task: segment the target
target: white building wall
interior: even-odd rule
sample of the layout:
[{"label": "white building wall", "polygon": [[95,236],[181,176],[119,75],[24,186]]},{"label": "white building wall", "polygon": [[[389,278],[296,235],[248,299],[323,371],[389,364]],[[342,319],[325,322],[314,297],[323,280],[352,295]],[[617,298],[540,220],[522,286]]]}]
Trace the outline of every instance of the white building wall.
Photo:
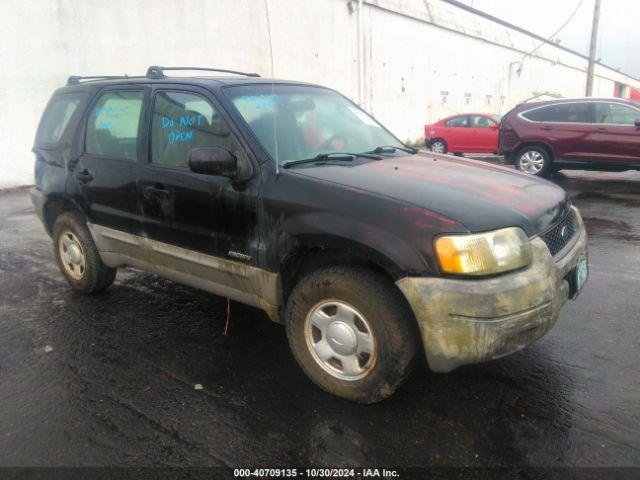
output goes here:
[{"label": "white building wall", "polygon": [[[185,66],[211,66],[257,72],[264,76],[271,76],[269,41],[264,0],[0,0],[0,126],[4,139],[0,165],[0,187],[33,183],[33,156],[30,152],[40,114],[54,89],[64,84],[68,75],[142,74],[150,64]],[[362,16],[364,93],[361,104],[404,140],[419,141],[424,124],[450,114],[465,111],[503,112],[536,92],[550,91],[566,96],[581,96],[584,90],[586,61],[578,56],[546,44],[531,57],[525,56],[540,43],[531,37],[437,0],[365,0]],[[273,45],[274,77],[323,83],[358,101],[358,56],[357,13],[352,13],[346,0],[268,0]],[[616,81],[640,88],[640,82],[598,65],[595,86],[597,95],[611,96]],[[447,104],[443,103],[439,92],[448,90]],[[486,94],[492,95],[491,105],[486,104]],[[464,93],[472,94],[467,106]]]}]

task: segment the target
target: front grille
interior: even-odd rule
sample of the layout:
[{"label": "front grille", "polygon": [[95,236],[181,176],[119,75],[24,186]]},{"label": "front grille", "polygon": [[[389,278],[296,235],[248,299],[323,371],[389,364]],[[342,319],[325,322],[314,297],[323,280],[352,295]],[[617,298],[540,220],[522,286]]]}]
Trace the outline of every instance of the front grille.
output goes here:
[{"label": "front grille", "polygon": [[571,240],[578,231],[578,224],[576,216],[572,208],[567,215],[556,225],[539,236],[547,246],[552,256],[556,256]]}]

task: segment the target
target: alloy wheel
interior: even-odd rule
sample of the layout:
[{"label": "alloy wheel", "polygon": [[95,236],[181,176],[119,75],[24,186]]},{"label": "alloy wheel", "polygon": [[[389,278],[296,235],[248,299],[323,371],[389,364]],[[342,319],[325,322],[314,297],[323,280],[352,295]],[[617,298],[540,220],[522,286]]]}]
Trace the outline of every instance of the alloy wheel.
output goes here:
[{"label": "alloy wheel", "polygon": [[436,141],[431,144],[431,151],[435,153],[444,153],[445,151],[445,146],[443,142],[439,141]]},{"label": "alloy wheel", "polygon": [[534,150],[530,150],[525,152],[520,156],[519,161],[520,170],[526,173],[536,175],[544,168],[544,164],[545,160],[543,156],[540,152]]}]

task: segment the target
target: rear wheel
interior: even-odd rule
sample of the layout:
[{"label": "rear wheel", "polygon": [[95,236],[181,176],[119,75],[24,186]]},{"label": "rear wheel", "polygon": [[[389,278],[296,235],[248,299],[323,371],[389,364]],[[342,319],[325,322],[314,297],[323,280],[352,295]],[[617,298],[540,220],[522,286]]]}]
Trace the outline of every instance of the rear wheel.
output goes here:
[{"label": "rear wheel", "polygon": [[112,284],[115,279],[117,270],[104,265],[101,259],[82,215],[77,212],[65,212],[58,216],[54,223],[53,229],[54,249],[60,270],[71,287],[76,291],[87,294],[97,292],[105,289]]},{"label": "rear wheel", "polygon": [[515,164],[517,169],[525,173],[538,176],[543,176],[551,169],[551,159],[547,151],[543,148],[536,146],[526,146],[520,150],[516,156]]},{"label": "rear wheel", "polygon": [[448,150],[448,147],[446,142],[442,139],[437,138],[439,139],[435,139],[431,142],[429,147],[431,151],[435,153],[446,154]]},{"label": "rear wheel", "polygon": [[391,395],[409,376],[413,368],[419,347],[419,337],[412,314],[402,295],[385,277],[363,267],[346,265],[320,269],[303,278],[291,293],[285,314],[287,334],[291,348],[297,361],[308,376],[319,386],[330,393],[361,403],[374,403]]}]

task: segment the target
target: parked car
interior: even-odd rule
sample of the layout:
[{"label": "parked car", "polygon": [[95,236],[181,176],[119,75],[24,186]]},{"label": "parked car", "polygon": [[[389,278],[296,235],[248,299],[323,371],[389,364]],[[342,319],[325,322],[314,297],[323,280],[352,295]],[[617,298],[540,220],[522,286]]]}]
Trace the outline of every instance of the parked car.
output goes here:
[{"label": "parked car", "polygon": [[579,213],[559,186],[515,171],[472,160],[449,158],[408,148],[354,103],[333,90],[310,84],[260,79],[252,75],[229,77],[166,77],[167,68],[150,67],[145,77],[97,79],[70,78],[67,85],[55,91],[43,115],[34,145],[36,187],[30,191],[35,208],[52,240],[60,271],[72,289],[85,294],[101,291],[113,284],[118,267],[131,266],[262,309],[276,322],[284,323],[293,355],[309,377],[328,392],[363,403],[376,402],[392,394],[407,377],[424,351],[431,370],[445,372],[464,364],[489,360],[517,351],[544,335],[556,322],[563,303],[579,293],[587,277],[587,236]]},{"label": "parked car", "polygon": [[504,116],[500,129],[500,153],[520,170],[531,175],[542,175],[561,169],[617,170],[640,169],[640,105],[620,99],[602,99],[586,98],[581,99],[564,99],[520,104]]},{"label": "parked car", "polygon": [[445,153],[450,152],[455,154],[468,153],[496,153],[498,146],[498,132],[501,116],[496,114],[470,113],[451,116],[443,119],[434,124],[425,126],[425,143],[428,148],[435,153]]}]

